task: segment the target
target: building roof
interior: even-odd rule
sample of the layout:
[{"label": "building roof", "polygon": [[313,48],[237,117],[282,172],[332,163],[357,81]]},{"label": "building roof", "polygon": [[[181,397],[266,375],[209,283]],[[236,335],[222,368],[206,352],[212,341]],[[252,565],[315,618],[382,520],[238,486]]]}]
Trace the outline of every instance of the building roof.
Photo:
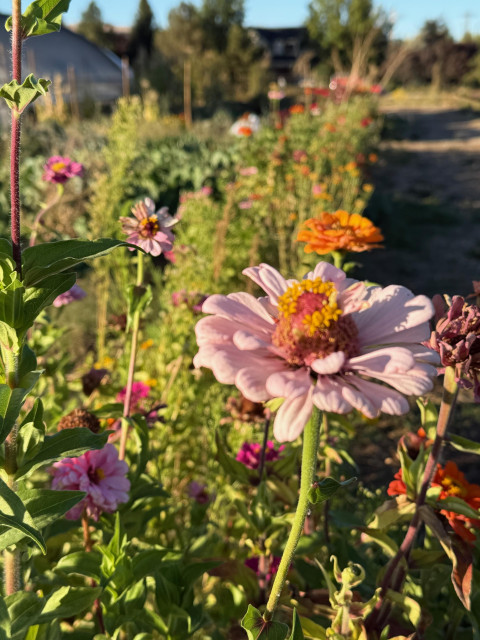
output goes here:
[{"label": "building roof", "polygon": [[[110,52],[101,49],[81,35],[63,26],[60,31],[44,36],[35,36],[24,41],[23,53],[22,77],[34,72],[36,77],[46,78],[53,81],[60,74],[64,86],[68,87],[68,77],[74,75],[78,99],[92,98],[99,102],[106,103],[116,100],[122,93],[121,60]],[[9,53],[11,49],[10,34],[0,28],[0,85],[11,80]],[[4,23],[8,16],[0,14],[0,22]]]}]

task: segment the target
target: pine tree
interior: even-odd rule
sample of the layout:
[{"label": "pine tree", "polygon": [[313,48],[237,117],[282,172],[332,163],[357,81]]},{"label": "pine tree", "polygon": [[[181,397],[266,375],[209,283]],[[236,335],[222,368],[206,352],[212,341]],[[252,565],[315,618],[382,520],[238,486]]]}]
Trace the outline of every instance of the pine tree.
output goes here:
[{"label": "pine tree", "polygon": [[151,57],[154,39],[154,16],[148,0],[140,0],[134,25],[133,25],[129,42],[128,53],[131,61],[134,62],[140,54],[142,50],[148,59]]},{"label": "pine tree", "polygon": [[91,1],[86,10],[82,13],[80,21],[77,28],[77,32],[84,36],[89,40],[102,47],[108,46],[108,37],[104,30],[104,24],[101,11],[95,2]]}]

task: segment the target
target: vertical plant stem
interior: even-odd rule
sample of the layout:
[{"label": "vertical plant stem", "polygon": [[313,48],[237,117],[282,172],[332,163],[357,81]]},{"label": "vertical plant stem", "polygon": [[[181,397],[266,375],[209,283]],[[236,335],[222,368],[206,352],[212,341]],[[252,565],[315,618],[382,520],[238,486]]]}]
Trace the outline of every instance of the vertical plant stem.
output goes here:
[{"label": "vertical plant stem", "polygon": [[[83,537],[84,547],[86,552],[91,552],[93,546],[93,542],[90,533],[89,521],[88,516],[86,510],[82,514],[81,522],[82,522]],[[103,617],[103,613],[100,600],[96,599],[94,603],[94,610],[97,617],[98,622],[101,633],[105,634],[106,631]],[[98,585],[94,579],[91,579],[90,584],[91,587],[95,587]]]},{"label": "vertical plant stem", "polygon": [[[426,496],[437,467],[443,442],[445,438],[456,399],[458,388],[455,379],[455,371],[453,367],[447,367],[445,371],[443,393],[438,419],[435,439],[429,454],[425,468],[421,487],[416,500],[416,509],[403,541],[387,568],[381,584],[381,598],[376,609],[371,614],[366,623],[367,630],[372,630],[386,622],[385,615],[384,598],[388,590],[392,586],[402,561],[407,558],[412,548],[421,524],[420,509],[425,503]],[[396,580],[395,587],[400,588],[401,584]]]},{"label": "vertical plant stem", "polygon": [[[11,232],[13,255],[17,271],[21,277],[20,217],[19,165],[20,151],[21,127],[21,116],[15,109],[11,109],[11,137],[10,170],[11,210]],[[12,79],[21,84],[22,33],[21,30],[21,0],[12,0]]]},{"label": "vertical plant stem", "polygon": [[[11,115],[10,178],[12,255],[16,266],[16,270],[21,278],[20,214],[19,166],[21,131],[20,115],[12,108]],[[21,84],[22,35],[21,30],[21,0],[12,0],[12,78]],[[12,552],[5,550],[4,555],[4,582],[6,595],[13,595],[20,587],[20,557],[18,551]],[[5,441],[5,470],[8,475],[8,486],[15,491],[16,485],[14,477],[17,470],[17,436],[18,426],[15,425]],[[7,374],[7,381],[11,388],[15,388],[18,384],[18,358],[14,358]]]},{"label": "vertical plant stem", "polygon": [[264,436],[263,440],[261,453],[258,470],[259,474],[259,479],[261,483],[265,466],[266,451],[268,440],[268,436],[270,424],[270,413],[267,409],[268,413],[265,420],[264,429]]},{"label": "vertical plant stem", "polygon": [[314,408],[312,417],[305,427],[304,434],[300,490],[299,498],[293,523],[272,588],[266,607],[264,617],[265,621],[271,620],[276,608],[291,564],[294,557],[295,551],[302,533],[309,506],[308,494],[314,480],[317,462],[317,457],[322,415],[318,409]]},{"label": "vertical plant stem", "polygon": [[[132,325],[132,332],[130,356],[125,398],[124,402],[123,417],[121,435],[119,450],[119,459],[123,460],[125,457],[127,438],[129,429],[129,424],[127,419],[130,415],[131,409],[132,392],[134,379],[138,340],[140,321],[140,310],[137,309],[133,314]],[[143,253],[138,250],[137,261],[137,273],[136,286],[139,287],[143,285],[144,271]]]},{"label": "vertical plant stem", "polygon": [[[327,544],[330,542],[329,521],[329,509],[330,503],[327,499],[324,504],[323,511],[323,525],[325,540]],[[329,431],[328,418],[326,412],[323,415],[322,430],[323,428],[323,437],[327,445],[328,443],[328,437]],[[331,475],[331,461],[327,454],[325,461],[325,476],[328,477]]]}]

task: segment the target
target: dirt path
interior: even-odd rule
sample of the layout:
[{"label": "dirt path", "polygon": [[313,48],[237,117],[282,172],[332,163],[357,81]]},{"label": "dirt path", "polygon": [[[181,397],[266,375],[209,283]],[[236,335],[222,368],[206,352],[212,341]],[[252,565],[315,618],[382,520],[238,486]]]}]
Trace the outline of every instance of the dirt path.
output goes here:
[{"label": "dirt path", "polygon": [[441,107],[420,109],[416,107],[385,111],[386,126],[400,139],[383,140],[380,150],[380,163],[374,168],[373,176],[376,192],[367,213],[381,226],[385,236],[385,248],[360,256],[364,267],[360,275],[383,284],[398,283],[409,287],[416,293],[431,295],[439,292],[467,294],[472,291],[471,280],[480,280],[480,118],[467,111]]}]

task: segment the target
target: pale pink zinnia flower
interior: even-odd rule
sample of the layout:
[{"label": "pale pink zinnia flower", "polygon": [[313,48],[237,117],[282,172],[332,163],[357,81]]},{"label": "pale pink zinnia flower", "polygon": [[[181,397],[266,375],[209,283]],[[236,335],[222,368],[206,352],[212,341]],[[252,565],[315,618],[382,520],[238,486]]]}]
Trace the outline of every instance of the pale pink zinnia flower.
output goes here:
[{"label": "pale pink zinnia flower", "polygon": [[275,417],[274,436],[279,442],[296,440],[310,417],[314,405],[320,410],[344,414],[356,409],[371,419],[384,412],[395,416],[408,412],[409,405],[404,395],[421,395],[430,390],[437,370],[429,363],[437,360],[437,354],[420,343],[429,337],[428,319],[434,314],[431,301],[426,296],[415,296],[403,286],[368,286],[347,277],[343,271],[322,261],[302,281],[286,280],[273,268],[266,264],[245,269],[243,273],[263,288],[269,297],[257,299],[246,292],[210,296],[203,305],[203,312],[214,315],[201,319],[196,326],[197,341],[200,348],[194,360],[195,366],[211,368],[218,382],[235,385],[245,397],[253,402],[263,402],[273,398],[286,398]]},{"label": "pale pink zinnia flower", "polygon": [[81,517],[84,510],[89,517],[97,520],[102,512],[112,513],[117,509],[118,504],[127,502],[130,488],[130,482],[126,477],[128,466],[126,462],[118,459],[118,452],[112,444],[107,444],[100,450],[88,451],[80,457],[74,458],[66,458],[54,464],[52,468],[53,475],[52,488],[58,490],[78,490],[86,492],[86,496],[76,505],[66,513],[65,518],[75,520]]},{"label": "pale pink zinnia flower", "polygon": [[53,302],[53,306],[58,308],[69,304],[75,301],[81,300],[86,296],[86,292],[77,284],[74,284],[69,290],[57,296]]},{"label": "pale pink zinnia flower", "polygon": [[52,155],[44,166],[44,173],[42,177],[42,180],[56,184],[63,184],[73,177],[82,177],[84,172],[84,168],[82,164],[77,162],[72,161],[69,157],[53,156]]},{"label": "pale pink zinnia flower", "polygon": [[138,246],[148,253],[154,256],[158,256],[163,252],[168,252],[172,250],[174,239],[174,234],[168,229],[178,222],[178,219],[169,215],[167,207],[162,207],[159,211],[155,211],[155,203],[149,198],[135,204],[131,211],[135,217],[120,217],[123,232],[127,234],[127,242]]}]

